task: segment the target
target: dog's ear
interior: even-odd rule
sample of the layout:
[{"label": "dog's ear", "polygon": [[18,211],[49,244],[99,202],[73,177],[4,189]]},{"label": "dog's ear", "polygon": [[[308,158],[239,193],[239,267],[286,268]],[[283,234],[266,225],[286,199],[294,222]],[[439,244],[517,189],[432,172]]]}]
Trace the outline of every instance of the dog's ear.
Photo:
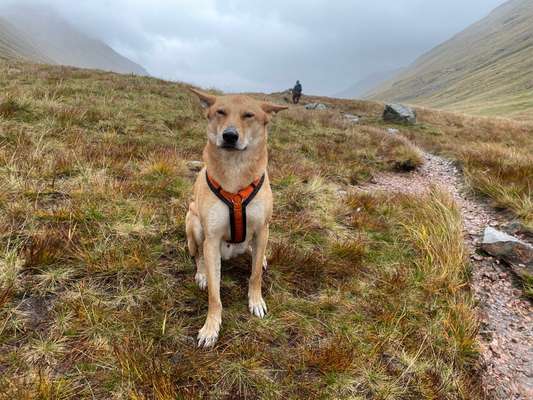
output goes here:
[{"label": "dog's ear", "polygon": [[281,111],[288,109],[290,107],[284,106],[283,106],[267,102],[262,102],[261,105],[261,109],[268,114],[274,114]]},{"label": "dog's ear", "polygon": [[197,95],[200,100],[204,106],[205,107],[210,107],[216,103],[217,97],[213,95],[197,90],[193,88],[188,89],[196,95]]}]

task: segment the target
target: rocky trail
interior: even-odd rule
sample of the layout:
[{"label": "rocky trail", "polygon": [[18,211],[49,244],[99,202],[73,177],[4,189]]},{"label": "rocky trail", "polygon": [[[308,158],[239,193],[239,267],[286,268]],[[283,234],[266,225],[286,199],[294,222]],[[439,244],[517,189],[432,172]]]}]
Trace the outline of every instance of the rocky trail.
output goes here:
[{"label": "rocky trail", "polygon": [[506,400],[524,400],[533,398],[533,305],[523,294],[516,276],[502,263],[497,259],[483,254],[479,249],[485,227],[492,227],[505,231],[511,217],[497,211],[481,200],[477,199],[468,192],[462,174],[453,162],[435,155],[423,152],[426,163],[416,171],[408,173],[385,173],[375,177],[373,182],[360,188],[367,191],[384,190],[415,194],[421,194],[430,189],[432,185],[437,185],[451,194],[460,208],[464,221],[465,237],[470,254],[473,270],[471,287],[478,305],[480,323],[479,340],[481,347],[481,371],[483,387],[488,398]]}]

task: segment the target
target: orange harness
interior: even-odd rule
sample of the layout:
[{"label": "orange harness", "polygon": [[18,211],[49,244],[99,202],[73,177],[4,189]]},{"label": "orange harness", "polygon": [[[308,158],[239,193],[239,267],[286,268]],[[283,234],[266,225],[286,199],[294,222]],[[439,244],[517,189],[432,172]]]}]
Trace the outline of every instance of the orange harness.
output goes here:
[{"label": "orange harness", "polygon": [[223,202],[228,206],[229,212],[231,232],[231,239],[230,243],[236,244],[245,242],[246,236],[246,206],[250,203],[260,190],[264,182],[265,178],[264,174],[253,182],[248,186],[237,193],[231,193],[222,189],[221,185],[217,182],[206,172],[206,179],[209,187],[214,194]]}]

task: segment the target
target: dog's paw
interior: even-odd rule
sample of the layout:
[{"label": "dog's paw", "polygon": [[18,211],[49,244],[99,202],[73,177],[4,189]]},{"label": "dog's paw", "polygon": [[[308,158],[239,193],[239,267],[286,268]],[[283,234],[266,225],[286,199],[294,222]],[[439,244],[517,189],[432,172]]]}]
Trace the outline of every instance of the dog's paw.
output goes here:
[{"label": "dog's paw", "polygon": [[256,299],[252,299],[252,297],[249,298],[249,309],[251,313],[252,314],[260,318],[263,318],[267,313],[267,307],[265,302],[261,296],[260,296]]},{"label": "dog's paw", "polygon": [[195,276],[195,280],[198,286],[201,290],[205,290],[207,287],[207,278],[205,274],[197,272]]},{"label": "dog's paw", "polygon": [[207,348],[212,347],[217,342],[221,323],[220,321],[207,321],[204,325],[200,330],[197,337],[198,341],[198,347],[202,347]]}]

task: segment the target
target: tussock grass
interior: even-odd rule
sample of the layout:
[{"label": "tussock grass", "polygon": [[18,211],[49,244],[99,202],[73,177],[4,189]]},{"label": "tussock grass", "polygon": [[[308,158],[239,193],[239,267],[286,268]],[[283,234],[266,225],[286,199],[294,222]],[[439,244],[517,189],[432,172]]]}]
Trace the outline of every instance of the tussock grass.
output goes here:
[{"label": "tussock grass", "polygon": [[[175,399],[218,398],[233,399],[364,398],[387,399],[480,398],[474,371],[476,360],[474,337],[476,326],[467,286],[468,273],[457,211],[450,199],[437,191],[424,198],[350,192],[341,195],[338,189],[367,180],[380,171],[397,169],[397,163],[419,163],[412,149],[388,135],[374,118],[376,104],[330,100],[338,108],[319,114],[296,107],[273,120],[270,137],[271,175],[276,199],[264,291],[270,314],[263,321],[248,315],[246,297],[250,261],[246,256],[224,264],[221,288],[225,314],[220,341],[212,351],[197,350],[194,339],[203,322],[207,306],[206,295],[194,285],[194,263],[187,254],[183,225],[194,175],[186,169],[186,161],[199,158],[206,138],[203,111],[184,85],[145,78],[39,65],[2,63],[0,69],[16,67],[21,72],[8,80],[0,73],[0,85],[19,96],[32,119],[0,117],[0,399]],[[345,125],[340,111],[361,115],[365,124]]]},{"label": "tussock grass", "polygon": [[9,118],[14,116],[18,113],[22,111],[24,111],[24,106],[23,106],[17,102],[15,98],[8,96],[10,97],[4,98],[0,104],[0,115],[5,118]]},{"label": "tussock grass", "polygon": [[531,226],[533,219],[533,155],[533,123],[500,118],[483,118],[425,109],[420,109],[418,114],[423,124],[408,131],[409,137],[426,148],[455,158],[461,165],[472,188],[479,193],[487,196],[499,207],[511,210],[527,224]]},{"label": "tussock grass", "polygon": [[422,152],[402,136],[393,136],[386,139],[384,145],[384,152],[391,161],[390,164],[393,169],[400,171],[411,171],[416,169],[423,165],[424,161]]}]

